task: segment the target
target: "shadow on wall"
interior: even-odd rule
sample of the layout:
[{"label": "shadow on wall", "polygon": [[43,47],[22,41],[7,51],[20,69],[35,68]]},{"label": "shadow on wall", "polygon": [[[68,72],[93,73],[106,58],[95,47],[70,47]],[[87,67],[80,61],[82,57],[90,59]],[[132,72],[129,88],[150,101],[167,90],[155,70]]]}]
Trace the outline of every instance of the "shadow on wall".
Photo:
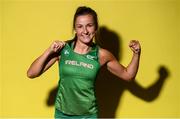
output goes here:
[{"label": "shadow on wall", "polygon": [[[159,95],[163,85],[169,74],[167,68],[163,66],[159,66],[158,68],[158,72],[159,76],[154,84],[153,84],[147,88],[144,88],[137,83],[136,81],[128,82],[121,80],[117,77],[112,74],[107,70],[106,66],[103,66],[100,71],[96,81],[96,93],[98,101],[99,109],[99,117],[102,118],[115,118],[115,114],[117,107],[119,104],[122,95],[125,90],[129,90],[132,94],[145,101],[150,102],[155,100],[158,96]],[[120,44],[121,46],[121,38],[115,32],[110,30],[107,27],[104,26],[100,27],[96,42],[99,46],[108,50],[119,60],[120,60],[121,49]],[[55,102],[55,98],[57,91],[57,87],[54,87],[49,93],[47,99],[47,103],[46,101],[47,106],[53,106]]]}]

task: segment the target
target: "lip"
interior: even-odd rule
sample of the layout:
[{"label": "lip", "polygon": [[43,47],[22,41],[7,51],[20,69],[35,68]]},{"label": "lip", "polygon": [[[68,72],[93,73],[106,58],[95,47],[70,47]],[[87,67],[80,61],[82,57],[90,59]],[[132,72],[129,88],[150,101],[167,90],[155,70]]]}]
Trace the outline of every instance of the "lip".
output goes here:
[{"label": "lip", "polygon": [[85,38],[89,38],[91,36],[82,36]]},{"label": "lip", "polygon": [[93,38],[93,34],[86,34],[88,35],[84,34],[80,34],[82,35],[80,37],[84,39],[92,39]]},{"label": "lip", "polygon": [[82,35],[82,37],[87,38],[91,37],[89,36],[91,35]]}]

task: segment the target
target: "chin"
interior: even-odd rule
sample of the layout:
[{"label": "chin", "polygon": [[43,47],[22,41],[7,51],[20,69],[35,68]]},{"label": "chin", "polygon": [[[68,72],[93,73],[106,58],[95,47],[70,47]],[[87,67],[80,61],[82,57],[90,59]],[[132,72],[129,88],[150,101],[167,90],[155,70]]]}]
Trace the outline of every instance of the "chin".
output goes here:
[{"label": "chin", "polygon": [[89,39],[91,38],[86,39],[82,38],[81,41],[86,44],[91,43],[93,40],[93,38]]}]

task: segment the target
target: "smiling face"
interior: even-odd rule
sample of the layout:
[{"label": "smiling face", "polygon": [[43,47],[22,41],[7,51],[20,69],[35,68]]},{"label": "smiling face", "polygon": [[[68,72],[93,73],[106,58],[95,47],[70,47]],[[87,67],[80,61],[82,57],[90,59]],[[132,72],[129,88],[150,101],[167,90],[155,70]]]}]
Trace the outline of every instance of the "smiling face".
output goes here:
[{"label": "smiling face", "polygon": [[87,44],[91,42],[94,37],[96,32],[96,28],[93,17],[93,16],[88,14],[86,15],[81,15],[76,18],[75,23],[75,31],[77,35],[77,40],[78,40],[83,43]]}]

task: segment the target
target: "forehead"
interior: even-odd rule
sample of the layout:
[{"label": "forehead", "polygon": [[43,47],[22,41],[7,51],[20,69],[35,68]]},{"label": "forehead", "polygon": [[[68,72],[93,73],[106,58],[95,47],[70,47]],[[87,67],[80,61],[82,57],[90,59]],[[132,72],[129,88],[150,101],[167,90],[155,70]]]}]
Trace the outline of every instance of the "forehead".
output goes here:
[{"label": "forehead", "polygon": [[77,17],[75,23],[76,21],[76,24],[91,23],[95,22],[94,21],[93,16],[89,14],[85,15],[81,15]]}]

